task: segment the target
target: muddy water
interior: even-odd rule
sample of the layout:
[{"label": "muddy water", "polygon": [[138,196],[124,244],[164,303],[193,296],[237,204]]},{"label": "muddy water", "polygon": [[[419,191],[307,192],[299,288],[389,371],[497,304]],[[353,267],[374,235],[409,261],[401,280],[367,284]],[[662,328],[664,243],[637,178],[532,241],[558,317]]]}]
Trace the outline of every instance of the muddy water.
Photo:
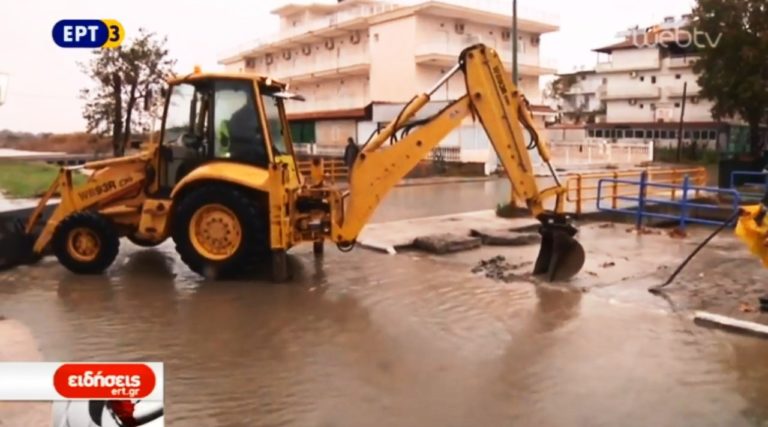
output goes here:
[{"label": "muddy water", "polygon": [[373,218],[373,222],[382,222],[396,220],[457,213],[495,208],[497,203],[507,202],[510,196],[510,185],[506,179],[495,179],[495,180],[437,185],[396,187],[388,195],[376,211]]},{"label": "muddy water", "polygon": [[768,419],[768,348],[762,341],[730,338],[691,326],[689,322],[647,307],[613,304],[587,293],[521,283],[502,284],[472,275],[464,264],[411,255],[386,256],[360,250],[345,255],[329,249],[323,262],[317,262],[309,252],[299,251],[290,258],[296,275],[292,283],[277,286],[257,279],[239,282],[209,282],[201,280],[176,261],[170,243],[153,250],[140,250],[125,242],[118,262],[105,277],[74,277],[50,259],[35,267],[0,273],[0,313],[24,321],[35,332],[47,360],[156,360],[166,362],[167,425],[175,426],[394,426],[543,425],[549,426],[750,425]]}]

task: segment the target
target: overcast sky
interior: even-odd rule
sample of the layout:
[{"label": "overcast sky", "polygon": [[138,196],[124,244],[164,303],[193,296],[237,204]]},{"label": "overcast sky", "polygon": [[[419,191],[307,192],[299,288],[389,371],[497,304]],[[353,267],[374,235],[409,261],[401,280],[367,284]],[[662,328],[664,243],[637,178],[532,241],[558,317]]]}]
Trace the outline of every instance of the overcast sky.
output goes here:
[{"label": "overcast sky", "polygon": [[[10,74],[9,90],[5,105],[0,106],[0,129],[40,132],[63,132],[84,130],[78,91],[89,83],[77,66],[77,61],[88,61],[88,50],[58,48],[51,39],[51,29],[59,19],[117,19],[123,24],[128,38],[141,27],[166,35],[171,55],[178,59],[178,71],[191,70],[196,63],[207,69],[218,69],[217,60],[222,53],[248,41],[277,31],[279,19],[268,12],[290,0],[226,0],[209,1],[193,0],[133,0],[121,2],[98,0],[27,0],[8,2],[0,15],[0,71]],[[618,32],[635,25],[650,25],[669,15],[678,16],[689,11],[695,0],[518,0],[521,17],[527,8],[557,15],[561,31],[542,36],[541,57],[554,59],[560,71],[570,71],[579,66],[593,67],[597,56],[590,50],[614,41]],[[333,4],[334,0],[318,0]]]}]

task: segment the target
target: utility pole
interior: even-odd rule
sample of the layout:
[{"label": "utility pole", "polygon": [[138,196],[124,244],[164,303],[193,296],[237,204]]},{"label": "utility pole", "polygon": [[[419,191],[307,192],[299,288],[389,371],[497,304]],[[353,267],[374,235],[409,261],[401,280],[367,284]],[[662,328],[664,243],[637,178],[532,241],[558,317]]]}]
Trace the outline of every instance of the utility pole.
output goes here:
[{"label": "utility pole", "polygon": [[684,117],[686,104],[687,94],[687,82],[684,82],[682,104],[679,124],[678,133],[678,141],[677,146],[676,161],[679,162],[681,161],[681,153],[682,147],[683,129]]},{"label": "utility pole", "polygon": [[516,87],[518,84],[518,40],[517,17],[517,0],[513,0],[513,8],[512,15],[513,13],[512,32],[512,46],[513,50],[512,54],[513,82]]}]

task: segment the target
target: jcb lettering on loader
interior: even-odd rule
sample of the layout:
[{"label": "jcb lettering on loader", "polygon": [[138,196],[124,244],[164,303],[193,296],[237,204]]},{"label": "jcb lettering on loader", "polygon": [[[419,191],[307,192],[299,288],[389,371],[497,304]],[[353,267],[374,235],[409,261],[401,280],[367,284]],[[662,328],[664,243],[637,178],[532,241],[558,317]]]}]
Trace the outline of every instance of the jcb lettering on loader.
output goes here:
[{"label": "jcb lettering on loader", "polygon": [[[428,91],[414,97],[388,125],[377,130],[361,148],[349,171],[350,183],[346,190],[325,181],[321,162],[308,179],[299,174],[284,105],[285,99],[304,100],[298,95],[288,93],[286,84],[264,76],[246,73],[194,73],[170,80],[159,141],[150,141],[140,154],[85,164],[85,168],[97,171],[82,188],[63,187],[62,200],[71,200],[74,193],[84,201],[78,204],[62,203],[54,211],[38,236],[32,233],[40,216],[34,214],[27,220],[26,236],[35,239],[35,254],[50,248],[62,264],[76,273],[100,273],[113,263],[122,236],[141,246],[154,246],[171,237],[183,263],[199,274],[213,277],[232,275],[269,260],[276,282],[288,278],[286,251],[296,244],[312,241],[316,255],[323,251],[325,241],[334,242],[341,251],[349,251],[384,196],[466,118],[478,117],[512,184],[513,197],[522,201],[541,223],[542,244],[533,272],[552,280],[568,279],[580,270],[584,262],[584,248],[573,238],[577,231],[564,208],[565,189],[550,162],[549,151],[526,102],[494,49],[481,44],[465,48],[456,64]],[[459,72],[464,73],[466,93],[430,117],[413,120],[434,94]],[[535,148],[554,178],[555,186],[540,190],[532,171],[529,150]],[[142,181],[136,192],[115,198],[115,191]],[[544,201],[554,197],[554,210],[544,209]],[[527,130],[533,140],[530,145],[523,130]]]}]

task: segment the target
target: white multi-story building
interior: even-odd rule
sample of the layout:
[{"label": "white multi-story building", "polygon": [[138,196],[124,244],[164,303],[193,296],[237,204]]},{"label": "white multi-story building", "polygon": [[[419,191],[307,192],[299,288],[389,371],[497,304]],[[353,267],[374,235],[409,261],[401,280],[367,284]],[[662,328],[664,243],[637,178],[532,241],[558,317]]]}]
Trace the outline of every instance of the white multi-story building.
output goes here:
[{"label": "white multi-story building", "polygon": [[[280,18],[280,33],[239,49],[219,61],[230,70],[252,71],[290,82],[292,91],[304,95],[306,102],[293,102],[287,107],[295,141],[340,148],[351,135],[361,144],[380,125],[394,118],[402,106],[415,95],[426,90],[455,64],[462,49],[475,43],[483,43],[497,49],[510,73],[512,68],[511,2],[496,0],[460,1],[442,0],[403,5],[371,0],[346,0],[333,4],[317,3],[308,5],[288,4],[272,11]],[[532,16],[521,10],[518,41],[519,86],[534,105],[534,112],[540,116],[554,112],[541,104],[539,76],[555,73],[554,65],[541,60],[539,54],[540,35],[559,29],[549,16]],[[469,123],[449,136],[443,144],[461,147],[462,160],[486,162],[490,155],[488,140],[480,127]],[[421,117],[437,111],[448,102],[466,93],[462,74],[458,73],[434,96]]]},{"label": "white multi-story building", "polygon": [[606,84],[606,77],[598,74],[593,70],[583,70],[570,73],[563,73],[558,75],[561,82],[568,88],[561,94],[557,108],[563,118],[563,122],[571,124],[599,123],[605,121],[606,105],[600,96]]},{"label": "white multi-story building", "polygon": [[696,47],[689,39],[687,31],[682,31],[690,25],[690,16],[684,16],[678,20],[668,16],[663,23],[644,29],[636,27],[627,32],[624,40],[595,50],[598,54],[598,62],[594,71],[593,86],[599,83],[597,87],[595,101],[605,105],[605,122],[587,125],[588,137],[620,142],[628,140],[651,140],[659,147],[670,146],[677,143],[685,92],[685,109],[683,117],[683,142],[688,143],[696,142],[699,147],[725,148],[733,124],[714,120],[710,111],[713,104],[701,97],[696,74],[693,70],[693,65],[697,59]]}]

